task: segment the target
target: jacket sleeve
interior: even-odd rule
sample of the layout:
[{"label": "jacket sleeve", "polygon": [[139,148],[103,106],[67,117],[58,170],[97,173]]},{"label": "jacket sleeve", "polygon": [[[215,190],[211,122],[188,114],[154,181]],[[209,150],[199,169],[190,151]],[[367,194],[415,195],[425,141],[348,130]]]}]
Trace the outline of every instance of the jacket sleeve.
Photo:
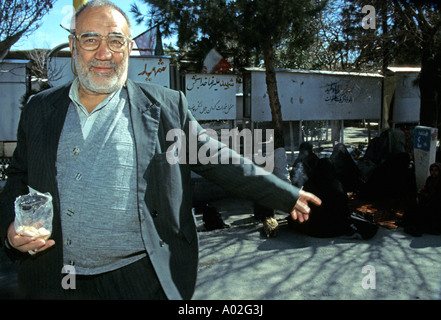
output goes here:
[{"label": "jacket sleeve", "polygon": [[6,172],[8,179],[6,180],[6,184],[0,196],[0,240],[2,245],[5,243],[7,232],[9,225],[13,222],[15,217],[14,204],[16,198],[21,195],[28,193],[27,180],[27,165],[26,142],[26,107],[22,112],[19,123],[17,134],[17,146],[15,150],[10,164]]},{"label": "jacket sleeve", "polygon": [[[267,207],[285,212],[290,212],[293,208],[299,196],[299,189],[284,181],[273,174],[254,164],[250,159],[246,158],[219,141],[219,138],[214,137],[201,127],[187,108],[187,101],[182,94],[180,106],[184,121],[184,126],[187,138],[186,155],[191,167],[194,172],[211,181],[233,194],[241,198],[247,199]],[[191,143],[197,144],[197,148],[192,148]]]}]

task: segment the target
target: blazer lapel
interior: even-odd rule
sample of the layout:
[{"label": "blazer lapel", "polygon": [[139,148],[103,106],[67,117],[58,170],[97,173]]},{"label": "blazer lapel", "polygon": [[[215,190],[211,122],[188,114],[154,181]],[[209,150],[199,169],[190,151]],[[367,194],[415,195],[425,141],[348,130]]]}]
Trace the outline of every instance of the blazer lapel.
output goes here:
[{"label": "blazer lapel", "polygon": [[46,163],[51,164],[51,168],[47,168],[52,171],[50,176],[56,176],[56,168],[55,166],[57,158],[58,143],[61,135],[70,101],[68,96],[70,87],[70,83],[58,92],[60,93],[48,101],[49,106],[46,110],[47,112],[43,116],[42,126],[46,129],[45,140],[43,144],[47,149],[44,155]]},{"label": "blazer lapel", "polygon": [[[140,86],[137,85],[129,79],[127,85],[129,101],[131,117],[135,140],[138,165],[138,170],[145,170],[148,164],[155,153],[159,125],[160,113],[160,106],[158,102],[148,97],[148,93],[143,91]],[[145,171],[140,172],[142,177]]]}]

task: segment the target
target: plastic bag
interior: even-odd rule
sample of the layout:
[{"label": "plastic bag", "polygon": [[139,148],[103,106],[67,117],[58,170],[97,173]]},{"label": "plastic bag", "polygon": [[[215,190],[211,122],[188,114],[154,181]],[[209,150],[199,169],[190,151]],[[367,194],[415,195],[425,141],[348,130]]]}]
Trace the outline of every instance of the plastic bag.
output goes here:
[{"label": "plastic bag", "polygon": [[30,236],[36,238],[40,238],[47,240],[50,236],[52,232],[53,207],[52,200],[52,196],[48,193],[44,193],[44,194],[30,188],[30,193],[26,195],[20,196],[15,200],[15,230],[17,234],[24,236]]}]

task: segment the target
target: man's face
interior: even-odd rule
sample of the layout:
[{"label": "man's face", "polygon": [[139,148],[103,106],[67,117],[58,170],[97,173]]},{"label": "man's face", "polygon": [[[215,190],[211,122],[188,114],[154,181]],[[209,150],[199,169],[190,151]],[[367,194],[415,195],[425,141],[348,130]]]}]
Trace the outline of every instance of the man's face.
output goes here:
[{"label": "man's face", "polygon": [[[128,60],[132,47],[132,42],[128,43],[123,52],[115,52],[109,49],[106,41],[102,40],[96,50],[90,51],[83,49],[74,37],[69,38],[70,47],[76,67],[81,88],[97,93],[110,93],[121,87],[125,82],[127,78],[128,64]],[[124,17],[117,11],[113,9],[104,7],[93,8],[87,9],[81,13],[76,22],[76,27],[75,34],[80,35],[86,32],[91,32],[106,36],[110,34],[123,34],[129,37],[129,31],[127,23]]]}]

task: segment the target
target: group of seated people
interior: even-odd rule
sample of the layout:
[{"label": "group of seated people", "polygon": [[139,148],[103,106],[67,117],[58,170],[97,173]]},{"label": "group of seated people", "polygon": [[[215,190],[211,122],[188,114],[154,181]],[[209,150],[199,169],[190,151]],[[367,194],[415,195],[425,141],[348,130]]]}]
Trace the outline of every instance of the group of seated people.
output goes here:
[{"label": "group of seated people", "polygon": [[353,222],[349,218],[355,213],[349,212],[347,192],[354,191],[363,199],[373,201],[386,198],[408,198],[401,204],[405,207],[403,217],[397,220],[396,225],[404,227],[404,232],[413,236],[420,236],[425,233],[436,234],[441,234],[441,163],[436,162],[430,165],[430,173],[423,188],[416,190],[415,183],[415,175],[412,167],[410,155],[406,153],[393,153],[389,154],[376,164],[372,162],[372,168],[368,175],[362,174],[359,166],[355,163],[343,144],[336,145],[330,157],[319,159],[312,151],[312,146],[305,142],[300,148],[299,156],[293,166],[291,177],[292,183],[322,198],[322,208],[312,208],[309,225],[296,227],[308,234],[321,237],[346,235],[352,231],[348,227]]},{"label": "group of seated people", "polygon": [[[300,145],[298,156],[292,166],[290,178],[292,184],[316,195],[323,201],[320,207],[311,206],[311,213],[308,222],[300,224],[287,217],[288,225],[298,231],[314,237],[350,237],[364,239],[370,239],[375,235],[378,227],[373,215],[354,212],[350,210],[348,193],[354,193],[360,200],[373,202],[387,198],[404,199],[401,207],[405,207],[403,216],[395,221],[396,226],[402,226],[405,233],[415,236],[420,236],[425,233],[436,234],[441,234],[441,163],[433,163],[430,167],[430,174],[422,190],[416,190],[415,174],[410,154],[406,152],[387,152],[383,147],[388,145],[380,139],[366,151],[365,159],[355,161],[344,144],[338,143],[329,157],[319,158],[313,151],[313,146],[306,141]],[[254,209],[255,218],[263,222],[263,230],[268,237],[277,235],[278,225],[274,218],[273,210],[255,204]],[[205,225],[208,230],[226,227],[215,208],[203,207]]]}]

